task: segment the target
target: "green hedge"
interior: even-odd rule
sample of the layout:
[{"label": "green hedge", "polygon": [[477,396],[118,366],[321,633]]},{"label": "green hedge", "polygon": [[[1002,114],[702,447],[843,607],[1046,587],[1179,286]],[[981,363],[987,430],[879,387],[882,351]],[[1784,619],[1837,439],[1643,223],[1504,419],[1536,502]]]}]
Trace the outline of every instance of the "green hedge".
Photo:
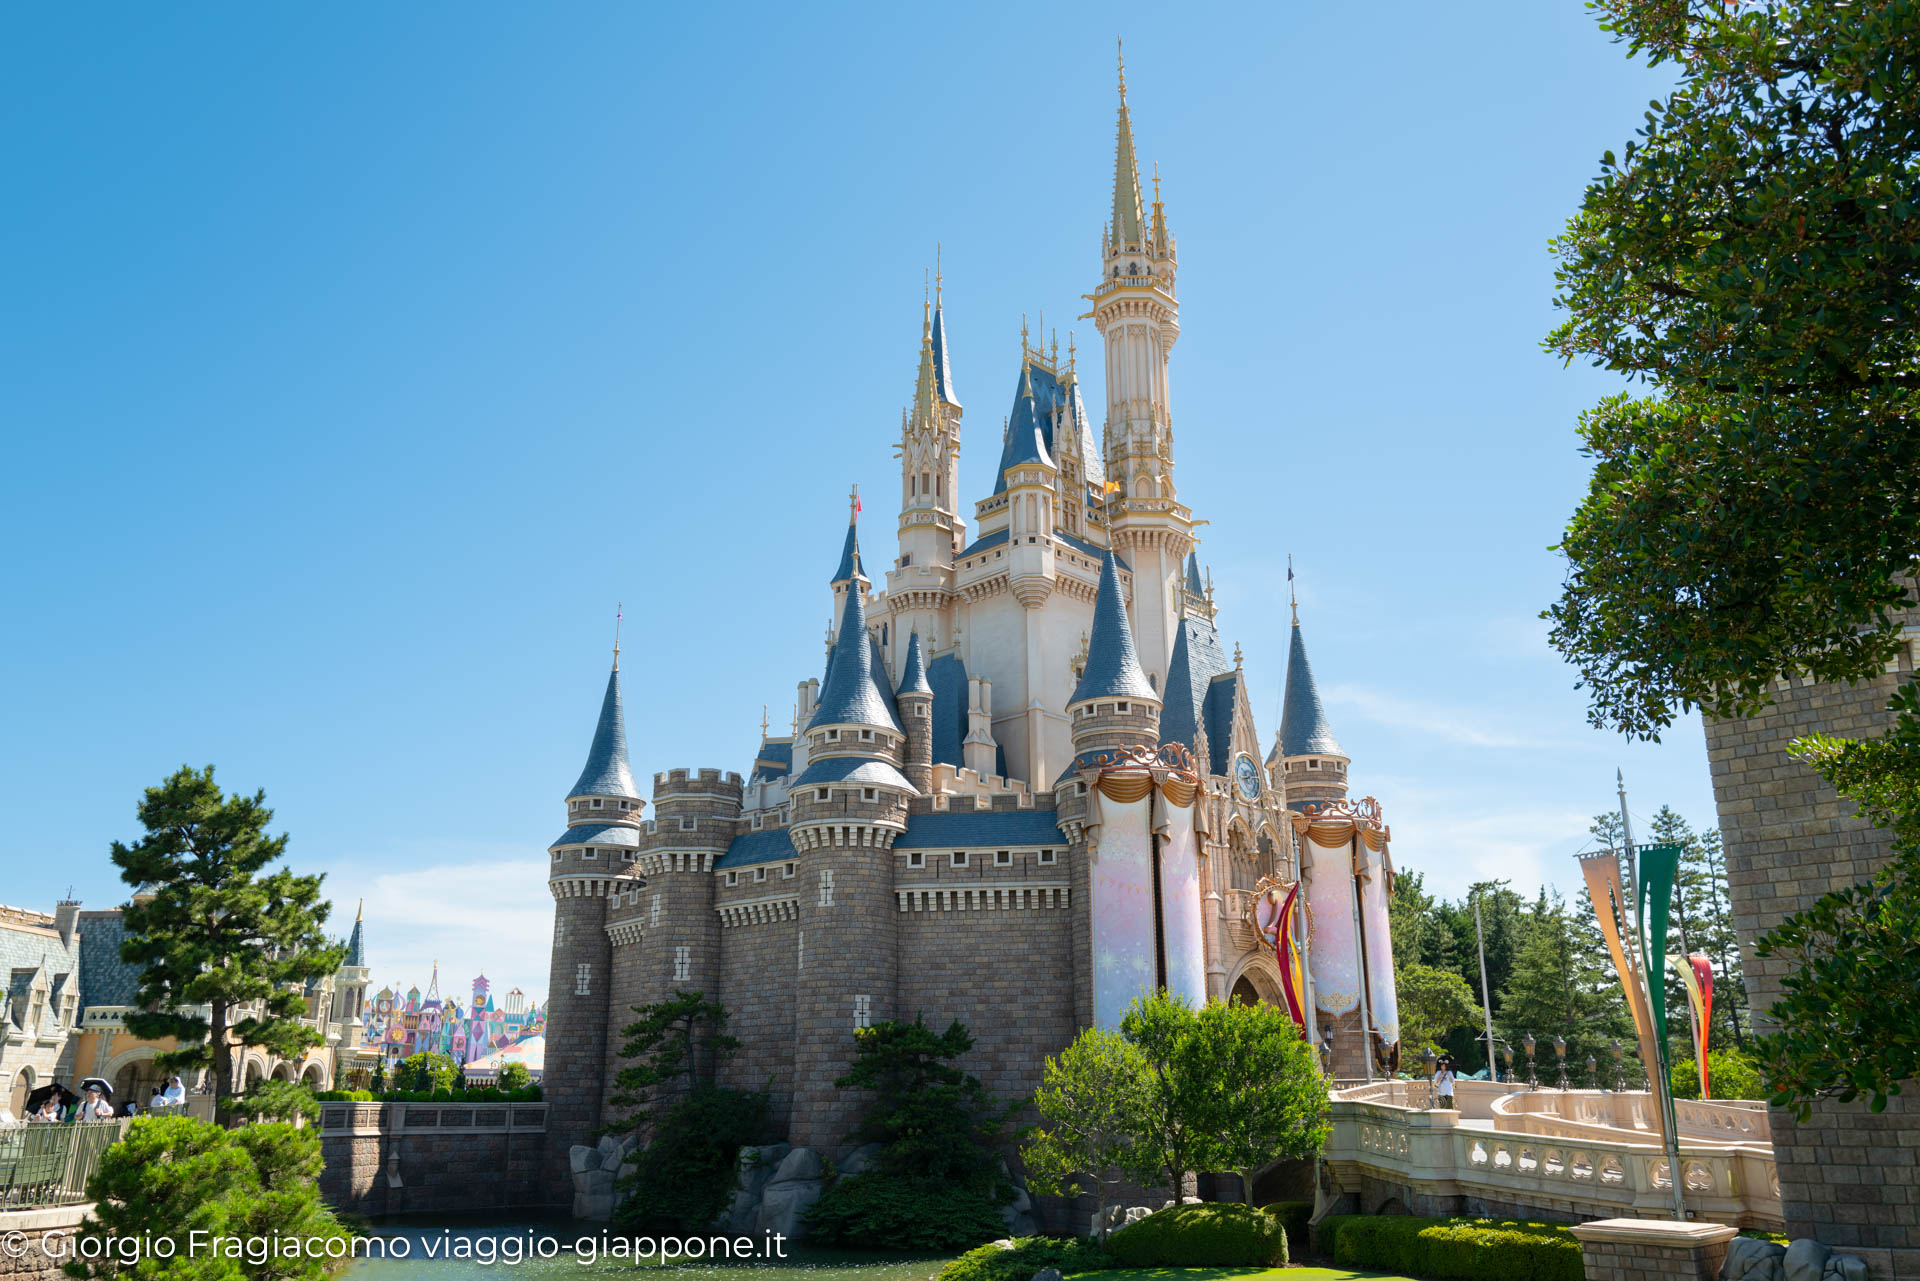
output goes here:
[{"label": "green hedge", "polygon": [[1002,1237],[1006,1229],[993,1198],[985,1192],[943,1184],[890,1177],[874,1171],[837,1179],[804,1214],[813,1242],[857,1248],[944,1252],[966,1250]]},{"label": "green hedge", "polygon": [[1280,1220],[1286,1232],[1291,1256],[1297,1256],[1306,1252],[1309,1244],[1309,1223],[1314,1207],[1312,1201],[1285,1201],[1272,1203],[1261,1208],[1267,1213]]},{"label": "green hedge", "polygon": [[1064,1275],[1109,1269],[1114,1266],[1113,1258],[1092,1241],[1037,1236],[1017,1239],[1011,1249],[995,1244],[984,1245],[969,1251],[946,1265],[938,1275],[937,1281],[1029,1281],[1038,1270],[1050,1267],[1058,1269]]},{"label": "green hedge", "polygon": [[541,1087],[537,1084],[521,1089],[504,1091],[490,1087],[461,1090],[406,1091],[396,1090],[377,1092],[365,1090],[337,1090],[318,1092],[314,1097],[320,1101],[471,1103],[498,1103],[537,1102],[542,1100]]},{"label": "green hedge", "polygon": [[1212,1202],[1167,1207],[1110,1234],[1106,1247],[1120,1267],[1185,1267],[1276,1266],[1288,1263],[1287,1237],[1281,1220],[1266,1212],[1240,1203]]},{"label": "green hedge", "polygon": [[1524,1221],[1461,1218],[1436,1219],[1391,1215],[1330,1216],[1321,1223],[1322,1243],[1339,1266],[1399,1273],[1445,1281],[1585,1281],[1579,1244],[1564,1224]]}]

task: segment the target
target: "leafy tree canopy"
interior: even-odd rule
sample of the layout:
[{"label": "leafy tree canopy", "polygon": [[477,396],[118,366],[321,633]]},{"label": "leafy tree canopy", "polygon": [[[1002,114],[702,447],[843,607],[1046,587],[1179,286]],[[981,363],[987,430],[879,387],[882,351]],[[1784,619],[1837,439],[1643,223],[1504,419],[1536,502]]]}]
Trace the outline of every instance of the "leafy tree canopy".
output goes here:
[{"label": "leafy tree canopy", "polygon": [[1589,490],[1559,546],[1570,564],[1563,597],[1548,611],[1554,644],[1579,667],[1596,723],[1655,738],[1679,709],[1698,705],[1718,715],[1748,715],[1767,701],[1767,683],[1788,667],[1836,681],[1876,674],[1893,652],[1905,576],[1920,553],[1920,378],[1913,335],[1920,304],[1920,30],[1913,1],[1843,5],[1814,0],[1731,6],[1711,0],[1604,0],[1601,24],[1631,48],[1678,67],[1676,89],[1650,104],[1643,126],[1618,157],[1609,151],[1565,233],[1554,242],[1564,320],[1546,340],[1551,351],[1630,375],[1654,390],[1609,396],[1582,418],[1581,436],[1596,465]]},{"label": "leafy tree canopy", "polygon": [[[177,1038],[180,1048],[155,1057],[169,1071],[211,1067],[216,1102],[232,1092],[234,1049],[257,1045],[288,1059],[321,1042],[320,1034],[300,1021],[306,1014],[305,983],[333,974],[343,959],[344,947],[329,942],[321,931],[331,906],[321,898],[322,875],[300,876],[284,868],[270,870],[284,855],[288,837],[265,834],[273,815],[260,791],[249,797],[222,795],[210,766],[198,771],[185,767],[146,793],[136,813],[147,834],[133,845],[114,842],[111,855],[125,882],[139,891],[126,909],[122,959],[140,967],[139,1011],[126,1016],[127,1031],[143,1039]],[[193,1011],[208,1006],[209,1017]]]}]

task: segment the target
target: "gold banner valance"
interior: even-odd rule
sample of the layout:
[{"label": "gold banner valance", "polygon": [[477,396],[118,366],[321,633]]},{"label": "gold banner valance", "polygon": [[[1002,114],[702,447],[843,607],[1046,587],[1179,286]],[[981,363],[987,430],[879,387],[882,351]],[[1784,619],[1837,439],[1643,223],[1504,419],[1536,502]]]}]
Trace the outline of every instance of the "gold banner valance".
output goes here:
[{"label": "gold banner valance", "polygon": [[1296,832],[1306,836],[1315,844],[1325,847],[1340,847],[1348,845],[1358,836],[1369,850],[1378,852],[1386,848],[1389,838],[1388,831],[1365,820],[1346,817],[1328,818],[1311,816],[1293,811],[1289,816]]},{"label": "gold banner valance", "polygon": [[1154,779],[1151,773],[1142,772],[1137,774],[1102,773],[1094,780],[1094,787],[1105,796],[1119,803],[1128,803],[1145,798],[1154,787]]},{"label": "gold banner valance", "polygon": [[1160,783],[1161,796],[1178,809],[1192,806],[1199,790],[1197,782],[1173,776],[1169,776]]}]

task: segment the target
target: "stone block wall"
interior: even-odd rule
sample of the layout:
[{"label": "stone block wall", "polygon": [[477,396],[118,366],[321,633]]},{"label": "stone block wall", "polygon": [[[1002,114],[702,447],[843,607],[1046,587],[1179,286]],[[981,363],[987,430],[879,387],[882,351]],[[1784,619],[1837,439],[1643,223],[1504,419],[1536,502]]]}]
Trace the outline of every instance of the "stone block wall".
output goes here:
[{"label": "stone block wall", "polygon": [[[1892,670],[1871,681],[1851,686],[1811,683],[1798,675],[1775,685],[1775,704],[1752,719],[1706,723],[1709,757],[1725,846],[1728,883],[1752,1009],[1762,1032],[1770,1026],[1766,1011],[1779,995],[1782,961],[1755,955],[1757,938],[1825,893],[1868,880],[1890,855],[1889,836],[1866,822],[1809,767],[1787,756],[1786,745],[1796,737],[1821,731],[1853,737],[1877,735],[1888,725],[1887,700],[1898,683],[1914,674],[1911,645]],[[1859,1254],[1877,1278],[1920,1278],[1920,1100],[1911,1089],[1875,1116],[1864,1101],[1818,1103],[1806,1123],[1778,1109],[1770,1117],[1788,1234]]]},{"label": "stone block wall", "polygon": [[68,1234],[76,1231],[93,1208],[91,1203],[49,1208],[0,1212],[0,1239],[21,1244],[0,1250],[0,1281],[64,1281],[63,1260],[47,1253],[42,1243],[47,1234]]},{"label": "stone block wall", "polygon": [[547,1104],[427,1104],[323,1103],[320,1130],[323,1164],[319,1190],[334,1208],[366,1216],[554,1206],[571,1201],[571,1183],[551,1177]]}]

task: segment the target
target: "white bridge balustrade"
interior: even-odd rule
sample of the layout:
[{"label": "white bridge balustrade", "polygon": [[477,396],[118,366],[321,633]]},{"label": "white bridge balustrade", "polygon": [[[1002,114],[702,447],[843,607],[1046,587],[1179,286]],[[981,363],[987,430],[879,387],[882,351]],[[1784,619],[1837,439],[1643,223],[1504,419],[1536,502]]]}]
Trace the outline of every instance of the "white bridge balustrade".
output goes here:
[{"label": "white bridge balustrade", "polygon": [[[1433,1110],[1428,1082],[1390,1081],[1335,1090],[1331,1104],[1332,1133],[1323,1154],[1320,1212],[1400,1210],[1420,1214],[1482,1213],[1568,1219],[1672,1217],[1669,1163],[1653,1121],[1656,1102],[1645,1092],[1526,1090],[1499,1083],[1464,1081],[1456,1083],[1456,1110]],[[1681,1177],[1688,1211],[1697,1219],[1745,1228],[1780,1229],[1784,1224],[1766,1112],[1759,1102],[1678,1102]]]}]

